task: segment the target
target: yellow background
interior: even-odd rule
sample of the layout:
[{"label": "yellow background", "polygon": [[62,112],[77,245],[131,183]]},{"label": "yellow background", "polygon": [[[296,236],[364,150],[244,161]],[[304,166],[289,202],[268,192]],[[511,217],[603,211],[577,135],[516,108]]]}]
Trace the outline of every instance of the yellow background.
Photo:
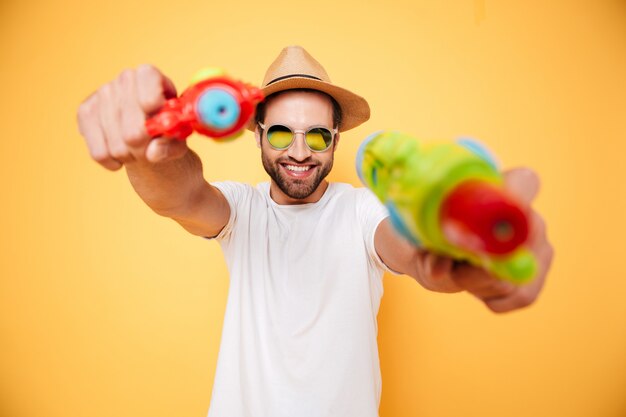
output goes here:
[{"label": "yellow background", "polygon": [[[235,77],[259,84],[268,65],[285,45],[301,44],[323,63],[334,82],[367,97],[373,110],[370,122],[343,135],[331,179],[358,184],[353,162],[358,144],[369,133],[382,128],[397,128],[424,138],[450,139],[464,134],[479,138],[495,152],[505,167],[529,165],[540,174],[543,187],[535,207],[545,216],[557,255],[545,290],[535,306],[516,313],[496,316],[467,294],[445,295],[426,292],[410,278],[387,276],[379,320],[379,341],[383,379],[381,416],[534,416],[626,417],[626,276],[624,269],[626,194],[626,1],[407,1],[180,1],[0,1],[0,196],[0,417],[205,416],[208,409],[229,281],[218,244],[189,235],[173,221],[154,215],[133,192],[123,171],[110,173],[91,160],[75,123],[76,108],[87,95],[125,69],[149,61],[171,76],[181,91],[196,70],[207,65],[225,66]],[[203,157],[206,177],[256,183],[267,179],[250,133],[227,146],[193,136],[189,144]]]}]

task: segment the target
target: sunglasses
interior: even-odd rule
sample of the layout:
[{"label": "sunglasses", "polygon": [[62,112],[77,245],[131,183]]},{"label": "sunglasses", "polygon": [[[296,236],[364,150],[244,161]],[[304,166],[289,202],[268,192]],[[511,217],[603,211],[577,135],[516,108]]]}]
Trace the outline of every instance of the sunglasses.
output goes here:
[{"label": "sunglasses", "polygon": [[259,125],[266,133],[267,140],[271,147],[277,150],[286,150],[293,144],[297,133],[303,133],[305,136],[305,142],[309,149],[314,152],[322,152],[326,150],[332,145],[337,129],[331,130],[325,127],[319,126],[312,127],[307,130],[295,130],[283,125],[277,124],[267,127],[259,121]]}]

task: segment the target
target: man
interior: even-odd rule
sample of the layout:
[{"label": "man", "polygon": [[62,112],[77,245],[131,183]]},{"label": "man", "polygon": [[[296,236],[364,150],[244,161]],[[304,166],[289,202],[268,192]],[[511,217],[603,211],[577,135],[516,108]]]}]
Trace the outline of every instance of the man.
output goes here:
[{"label": "man", "polygon": [[[301,47],[285,48],[267,71],[262,87],[268,99],[258,107],[255,119],[251,124],[264,167],[272,180],[256,187],[232,182],[205,182],[199,157],[182,142],[159,138],[151,140],[144,130],[144,120],[176,93],[171,81],[151,65],[125,71],[86,100],[79,109],[79,127],[95,160],[112,171],[124,166],[138,195],[158,214],[172,218],[193,234],[220,242],[231,274],[228,301],[209,417],[270,416],[378,416],[381,382],[376,340],[378,308],[382,294],[382,276],[385,270],[410,275],[427,289],[444,292],[469,291],[497,313],[527,306],[537,298],[553,255],[540,218],[536,214],[532,245],[541,265],[538,279],[523,288],[492,278],[486,271],[414,248],[393,231],[384,208],[368,190],[326,181],[342,133],[368,120],[370,107],[363,98],[331,83],[323,67]],[[537,179],[529,169],[507,173],[507,186],[528,204],[538,189]]]}]

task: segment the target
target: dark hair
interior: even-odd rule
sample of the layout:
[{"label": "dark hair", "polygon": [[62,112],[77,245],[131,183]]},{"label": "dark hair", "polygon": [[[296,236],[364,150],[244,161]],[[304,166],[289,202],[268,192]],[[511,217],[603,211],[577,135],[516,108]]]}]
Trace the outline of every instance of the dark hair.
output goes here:
[{"label": "dark hair", "polygon": [[328,94],[318,90],[313,89],[301,88],[296,89],[292,89],[284,90],[274,93],[270,95],[262,102],[257,105],[255,116],[255,123],[257,126],[259,122],[263,123],[265,118],[266,106],[270,99],[276,97],[282,93],[294,91],[301,92],[312,92],[322,94],[326,96],[330,99],[332,103],[333,113],[333,128],[338,128],[341,123],[343,114],[340,106],[334,98]]}]

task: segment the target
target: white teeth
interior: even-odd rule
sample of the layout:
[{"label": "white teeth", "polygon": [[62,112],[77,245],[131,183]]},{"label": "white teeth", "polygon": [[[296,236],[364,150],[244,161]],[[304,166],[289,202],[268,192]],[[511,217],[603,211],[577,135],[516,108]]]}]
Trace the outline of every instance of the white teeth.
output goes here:
[{"label": "white teeth", "polygon": [[290,170],[291,171],[302,172],[307,171],[312,167],[308,166],[301,166],[285,165],[286,169]]}]

